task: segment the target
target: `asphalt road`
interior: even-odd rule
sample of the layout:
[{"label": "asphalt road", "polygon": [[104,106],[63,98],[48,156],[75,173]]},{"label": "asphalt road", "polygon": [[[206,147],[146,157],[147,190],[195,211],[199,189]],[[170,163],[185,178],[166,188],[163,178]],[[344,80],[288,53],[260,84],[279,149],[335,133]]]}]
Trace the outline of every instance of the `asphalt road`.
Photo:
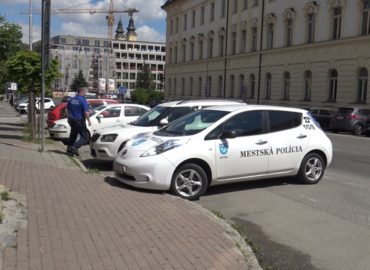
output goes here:
[{"label": "asphalt road", "polygon": [[[355,270],[370,269],[370,138],[353,136],[348,134],[329,134],[334,146],[334,157],[332,165],[327,171],[321,182],[316,185],[302,185],[289,178],[255,181],[221,186],[211,187],[197,203],[212,210],[217,210],[226,218],[235,222],[254,247],[260,263],[265,269],[282,270],[297,269],[301,270],[324,269],[351,269]],[[112,175],[111,168],[111,163],[101,163],[90,158],[88,146],[80,150],[81,159],[85,166],[93,171],[98,170],[105,175]]]}]

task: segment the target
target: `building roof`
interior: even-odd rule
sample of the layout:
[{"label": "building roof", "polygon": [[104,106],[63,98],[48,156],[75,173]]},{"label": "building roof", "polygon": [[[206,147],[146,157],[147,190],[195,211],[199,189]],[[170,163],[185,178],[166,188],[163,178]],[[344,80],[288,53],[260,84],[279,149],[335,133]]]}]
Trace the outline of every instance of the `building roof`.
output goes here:
[{"label": "building roof", "polygon": [[163,9],[164,9],[169,5],[177,1],[178,0],[168,0],[160,7]]}]

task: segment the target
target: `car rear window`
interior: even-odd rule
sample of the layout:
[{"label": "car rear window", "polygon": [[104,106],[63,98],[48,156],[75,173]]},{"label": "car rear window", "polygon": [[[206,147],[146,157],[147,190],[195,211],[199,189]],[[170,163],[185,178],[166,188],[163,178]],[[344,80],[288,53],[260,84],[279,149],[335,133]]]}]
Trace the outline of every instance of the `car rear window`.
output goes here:
[{"label": "car rear window", "polygon": [[345,115],[350,114],[354,112],[354,108],[339,108],[337,112],[337,114]]},{"label": "car rear window", "polygon": [[268,114],[270,126],[270,132],[275,132],[289,129],[297,127],[301,125],[302,121],[302,114],[297,112],[281,111],[268,111]]}]

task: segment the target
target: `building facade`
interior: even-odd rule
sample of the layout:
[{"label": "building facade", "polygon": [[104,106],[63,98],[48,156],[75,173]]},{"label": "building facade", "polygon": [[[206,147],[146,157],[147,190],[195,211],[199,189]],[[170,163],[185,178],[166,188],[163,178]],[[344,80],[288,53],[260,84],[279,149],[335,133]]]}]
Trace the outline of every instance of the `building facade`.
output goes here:
[{"label": "building facade", "polygon": [[352,104],[369,104],[368,74],[370,69],[370,0],[320,0],[314,1],[274,0],[169,0],[162,6],[167,12],[167,44],[166,94],[167,98],[194,97],[212,97],[241,98],[250,103],[275,104],[290,106],[328,106],[337,107]]}]

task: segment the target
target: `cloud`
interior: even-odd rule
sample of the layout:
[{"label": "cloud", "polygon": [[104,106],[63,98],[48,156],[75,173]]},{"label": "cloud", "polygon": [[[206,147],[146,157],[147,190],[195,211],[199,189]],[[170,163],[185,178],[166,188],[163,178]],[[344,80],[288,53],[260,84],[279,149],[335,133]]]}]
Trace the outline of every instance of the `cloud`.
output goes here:
[{"label": "cloud", "polygon": [[[27,24],[21,23],[17,23],[21,26],[23,34],[22,42],[28,44],[29,44],[29,25]],[[33,37],[33,42],[37,41],[41,39],[41,28],[39,25],[35,25],[34,23],[32,30],[33,29],[32,33],[33,33],[32,39]]]},{"label": "cloud", "polygon": [[138,35],[138,40],[145,41],[160,42],[164,42],[165,40],[165,35],[158,32],[154,29],[148,26],[145,25],[140,27],[136,31]]}]

